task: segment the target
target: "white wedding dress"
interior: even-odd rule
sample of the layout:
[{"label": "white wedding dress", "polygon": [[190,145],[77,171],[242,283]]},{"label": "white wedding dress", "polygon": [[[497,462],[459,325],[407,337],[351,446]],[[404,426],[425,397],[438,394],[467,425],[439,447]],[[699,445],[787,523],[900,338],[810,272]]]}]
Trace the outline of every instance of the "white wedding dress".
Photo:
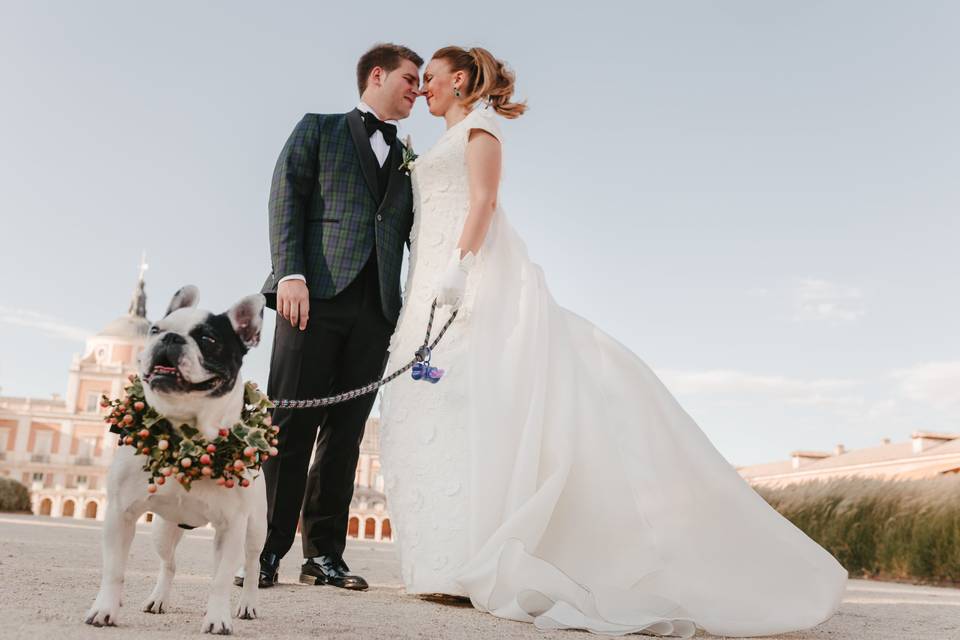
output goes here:
[{"label": "white wedding dress", "polygon": [[[447,371],[437,385],[403,376],[385,387],[381,401],[381,461],[406,592],[468,595],[474,607],[504,618],[532,622],[542,629],[579,628],[610,636],[639,632],[689,638],[699,626],[711,633],[732,636],[766,635],[811,627],[831,617],[841,602],[848,574],[833,557],[766,504],[736,473],[643,361],[585,319],[559,306],[550,295],[541,268],[528,259],[525,246],[499,208],[468,278],[462,308],[433,355],[433,364]],[[407,362],[423,340],[434,288],[458,240],[469,206],[465,151],[470,130],[483,129],[501,137],[493,110],[478,109],[446,131],[436,145],[416,160],[413,170],[414,208],[410,264],[399,323],[390,344],[389,372]],[[443,308],[435,319],[435,333],[450,314]]]}]

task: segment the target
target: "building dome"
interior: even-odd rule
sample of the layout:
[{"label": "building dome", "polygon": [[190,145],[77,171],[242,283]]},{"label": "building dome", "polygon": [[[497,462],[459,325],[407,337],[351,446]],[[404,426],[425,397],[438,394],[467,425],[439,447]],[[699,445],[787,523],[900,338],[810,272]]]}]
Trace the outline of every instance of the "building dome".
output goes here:
[{"label": "building dome", "polygon": [[150,322],[144,317],[125,315],[119,317],[112,321],[102,330],[97,335],[104,336],[124,338],[139,338],[147,336],[150,325]]}]

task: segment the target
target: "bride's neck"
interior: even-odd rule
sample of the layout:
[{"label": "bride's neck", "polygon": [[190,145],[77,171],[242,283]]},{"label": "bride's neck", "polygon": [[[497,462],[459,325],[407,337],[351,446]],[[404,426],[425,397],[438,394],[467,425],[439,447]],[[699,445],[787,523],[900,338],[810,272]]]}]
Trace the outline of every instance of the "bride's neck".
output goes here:
[{"label": "bride's neck", "polygon": [[444,113],[444,118],[446,122],[446,128],[449,129],[454,126],[465,118],[466,118],[470,111],[467,107],[460,103],[456,103],[448,109],[446,113]]}]

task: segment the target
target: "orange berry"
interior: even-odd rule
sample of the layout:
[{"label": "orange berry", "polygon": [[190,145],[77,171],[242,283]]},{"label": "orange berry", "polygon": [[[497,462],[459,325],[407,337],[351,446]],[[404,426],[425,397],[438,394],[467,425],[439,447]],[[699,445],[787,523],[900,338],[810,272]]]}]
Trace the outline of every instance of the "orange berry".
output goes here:
[{"label": "orange berry", "polygon": [[192,461],[191,458],[187,457],[180,460],[180,465],[184,468],[188,468],[192,465]]},{"label": "orange berry", "polygon": [[157,492],[158,488],[156,484],[149,484],[148,487],[148,492],[152,494]]},{"label": "orange berry", "polygon": [[158,485],[163,485],[167,479],[162,475],[155,478],[155,484]]}]

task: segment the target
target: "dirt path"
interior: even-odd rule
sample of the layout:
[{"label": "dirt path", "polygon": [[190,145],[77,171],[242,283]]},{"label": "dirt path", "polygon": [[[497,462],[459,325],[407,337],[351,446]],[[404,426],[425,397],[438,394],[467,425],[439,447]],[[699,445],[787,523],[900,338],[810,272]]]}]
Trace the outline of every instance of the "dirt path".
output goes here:
[{"label": "dirt path", "polygon": [[[128,567],[124,606],[118,628],[94,629],[81,622],[98,589],[100,566],[100,522],[0,514],[0,573],[2,580],[0,638],[111,639],[135,637],[139,640],[198,636],[211,566],[212,532],[200,529],[187,534],[178,551],[179,572],[174,585],[174,602],[166,615],[141,613],[138,605],[148,594],[156,577],[157,561],[150,546],[149,525],[139,528]],[[261,592],[261,620],[236,622],[234,632],[237,637],[289,639],[310,638],[370,639],[377,638],[519,638],[554,639],[590,638],[575,632],[538,632],[532,625],[502,620],[467,607],[438,604],[402,594],[394,548],[388,544],[350,542],[345,558],[353,570],[366,577],[373,588],[358,594],[328,587],[312,587],[296,584],[299,559],[294,552],[282,565],[280,586]],[[941,640],[960,639],[960,590],[852,580],[840,614],[815,630],[778,636],[781,640]]]}]

